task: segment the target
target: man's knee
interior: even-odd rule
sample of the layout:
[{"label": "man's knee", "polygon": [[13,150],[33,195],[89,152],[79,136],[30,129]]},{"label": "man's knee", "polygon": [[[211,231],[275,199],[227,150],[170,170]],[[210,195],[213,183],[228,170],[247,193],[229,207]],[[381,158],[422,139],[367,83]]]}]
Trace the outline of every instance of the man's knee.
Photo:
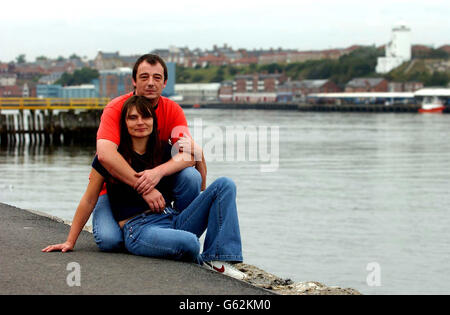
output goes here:
[{"label": "man's knee", "polygon": [[221,177],[217,179],[216,179],[215,183],[220,186],[221,189],[224,190],[230,190],[234,192],[236,191],[236,185],[234,181],[231,178],[227,177]]},{"label": "man's knee", "polygon": [[201,174],[193,167],[187,167],[178,173],[176,177],[176,183],[175,183],[178,189],[191,189],[200,190],[201,185],[202,181]]}]

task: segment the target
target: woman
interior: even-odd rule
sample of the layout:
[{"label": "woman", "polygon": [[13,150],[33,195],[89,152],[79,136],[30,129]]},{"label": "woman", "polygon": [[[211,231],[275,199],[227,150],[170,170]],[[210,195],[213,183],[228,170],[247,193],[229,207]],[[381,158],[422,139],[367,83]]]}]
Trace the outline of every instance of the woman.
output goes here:
[{"label": "woman", "polygon": [[[208,268],[239,279],[244,279],[246,275],[229,264],[235,262],[242,262],[242,254],[240,233],[236,205],[236,188],[232,180],[224,177],[216,180],[186,208],[181,213],[169,206],[173,200],[170,194],[171,188],[170,178],[163,178],[156,187],[155,192],[160,194],[160,202],[166,205],[165,210],[159,213],[151,212],[144,199],[128,185],[116,181],[101,165],[95,157],[88,186],[77,208],[66,242],[48,246],[41,251],[48,252],[59,250],[63,252],[73,250],[79,234],[89,218],[95,206],[102,186],[106,182],[109,197],[113,214],[123,233],[126,249],[133,254],[144,256],[195,262]],[[121,141],[118,150],[137,172],[152,168],[170,159],[170,147],[159,142],[156,116],[148,100],[141,96],[132,96],[123,106],[121,118]],[[181,145],[187,149],[195,146],[189,139],[181,139]],[[200,244],[198,239],[207,229],[202,254],[200,254]]]}]

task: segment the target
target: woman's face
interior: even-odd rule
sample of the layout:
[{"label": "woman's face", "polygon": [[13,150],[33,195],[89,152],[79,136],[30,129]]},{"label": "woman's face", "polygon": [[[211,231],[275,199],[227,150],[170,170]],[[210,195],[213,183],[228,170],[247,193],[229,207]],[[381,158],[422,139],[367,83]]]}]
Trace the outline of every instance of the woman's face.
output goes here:
[{"label": "woman's face", "polygon": [[135,137],[139,138],[148,136],[152,133],[153,127],[153,117],[149,117],[145,118],[136,110],[136,107],[131,107],[128,111],[126,119],[126,123],[128,131],[131,137]]}]

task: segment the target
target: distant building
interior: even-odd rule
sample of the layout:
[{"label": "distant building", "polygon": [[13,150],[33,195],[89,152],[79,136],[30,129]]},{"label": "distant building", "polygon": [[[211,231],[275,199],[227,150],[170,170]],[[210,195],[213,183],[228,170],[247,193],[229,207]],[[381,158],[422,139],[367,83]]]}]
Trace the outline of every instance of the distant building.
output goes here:
[{"label": "distant building", "polygon": [[6,73],[0,73],[0,86],[11,86],[16,85],[17,77],[17,75],[12,73],[8,73],[4,72]]},{"label": "distant building", "polygon": [[414,92],[423,88],[425,85],[421,82],[390,82],[388,85],[388,92]]},{"label": "distant building", "polygon": [[183,97],[183,101],[190,102],[198,102],[217,101],[219,98],[219,91],[221,84],[219,83],[191,83],[187,84],[175,84],[175,93]]},{"label": "distant building", "polygon": [[387,44],[385,50],[387,56],[378,58],[376,69],[376,73],[387,73],[396,68],[405,62],[411,60],[411,29],[407,27],[404,23],[400,22],[399,24],[395,26],[392,30],[392,37],[391,41]]},{"label": "distant building", "polygon": [[91,84],[82,84],[84,85],[75,86],[71,86],[63,87],[61,91],[61,97],[64,98],[95,98],[99,96],[95,85]]},{"label": "distant building", "polygon": [[0,86],[0,97],[22,97],[22,90],[19,86],[15,85],[13,86]]},{"label": "distant building", "polygon": [[345,88],[345,92],[387,92],[388,90],[388,81],[382,78],[356,78],[354,79],[353,79],[347,83]]},{"label": "distant building", "polygon": [[285,81],[285,76],[282,74],[255,74],[251,75],[236,75],[233,84],[233,93],[265,93],[269,92],[272,93],[276,93],[279,85]]},{"label": "distant building", "polygon": [[17,75],[17,78],[23,80],[32,80],[36,78],[36,77],[40,77],[44,75],[48,74],[48,71],[43,68],[42,67],[31,64],[25,64],[23,65],[17,65],[14,67],[14,71]]},{"label": "distant building", "polygon": [[288,81],[278,87],[278,100],[283,101],[295,101],[304,100],[308,94],[317,93],[331,93],[340,92],[341,90],[333,81],[327,79],[323,79],[319,80],[312,80],[292,81]]},{"label": "distant building", "polygon": [[225,103],[232,102],[233,100],[233,81],[224,81],[220,84],[219,93],[219,99],[220,101]]},{"label": "distant building", "polygon": [[40,84],[36,85],[36,93],[37,97],[42,98],[58,98],[62,97],[62,87],[61,85],[47,84]]},{"label": "distant building", "polygon": [[61,78],[63,74],[63,72],[53,72],[48,75],[42,76],[38,81],[39,84],[53,84]]},{"label": "distant building", "polygon": [[72,86],[62,87],[61,85],[43,84],[37,84],[36,87],[36,96],[40,98],[94,98],[99,97],[97,87],[93,84],[85,84],[76,86]]},{"label": "distant building", "polygon": [[162,93],[162,96],[169,97],[175,94],[176,74],[176,63],[174,62],[166,62],[166,64],[168,72],[168,77],[166,85]]},{"label": "distant building", "polygon": [[94,67],[98,70],[109,70],[119,68],[127,67],[132,68],[137,60],[140,56],[139,55],[125,56],[120,56],[119,52],[108,53],[99,51],[97,55],[94,60]]},{"label": "distant building", "polygon": [[102,97],[114,98],[127,93],[133,91],[134,88],[132,82],[132,69],[127,67],[123,68],[120,68],[108,70],[100,70],[99,73],[98,86],[99,96]]},{"label": "distant building", "polygon": [[233,102],[242,103],[269,103],[276,102],[277,98],[277,93],[273,92],[244,92],[242,93],[233,93]]}]

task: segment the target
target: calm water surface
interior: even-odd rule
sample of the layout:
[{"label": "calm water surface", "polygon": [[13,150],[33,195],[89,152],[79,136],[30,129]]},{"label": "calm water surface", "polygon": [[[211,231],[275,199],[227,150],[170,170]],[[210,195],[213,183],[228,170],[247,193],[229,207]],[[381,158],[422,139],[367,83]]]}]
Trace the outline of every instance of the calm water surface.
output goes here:
[{"label": "calm water surface", "polygon": [[[193,109],[185,111],[191,130],[200,123],[204,146],[214,147],[212,135],[226,134],[226,126],[255,127],[256,133],[249,133],[251,141],[261,136],[260,126],[279,127],[279,166],[274,172],[261,172],[261,161],[220,161],[217,149],[208,156],[208,183],[223,175],[234,179],[238,188],[238,206],[245,262],[256,265],[274,274],[297,281],[319,281],[331,286],[351,287],[367,294],[413,294],[450,293],[450,232],[449,194],[450,178],[450,115],[327,113],[306,113],[290,111],[270,111]],[[0,201],[23,208],[37,210],[70,220],[87,184],[91,160],[96,148],[64,147],[57,148],[27,147],[0,150]],[[375,275],[379,285],[369,286],[368,278],[373,280]],[[269,150],[273,148],[268,135]],[[368,268],[374,264],[380,268],[375,269]]]}]

